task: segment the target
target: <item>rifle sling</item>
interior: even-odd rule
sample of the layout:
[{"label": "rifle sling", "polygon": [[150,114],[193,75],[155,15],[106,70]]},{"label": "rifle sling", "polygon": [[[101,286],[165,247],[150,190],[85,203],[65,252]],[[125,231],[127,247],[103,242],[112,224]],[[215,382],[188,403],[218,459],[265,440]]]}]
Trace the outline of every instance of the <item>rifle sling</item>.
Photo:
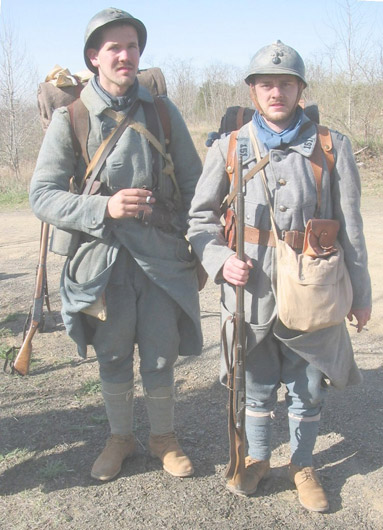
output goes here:
[{"label": "rifle sling", "polygon": [[[244,184],[246,184],[262,169],[269,163],[269,152],[265,157],[258,161],[257,164],[243,177]],[[238,190],[238,186],[236,184],[231,192],[228,196],[227,196],[222,205],[225,208],[229,207],[235,198],[237,194]]]}]

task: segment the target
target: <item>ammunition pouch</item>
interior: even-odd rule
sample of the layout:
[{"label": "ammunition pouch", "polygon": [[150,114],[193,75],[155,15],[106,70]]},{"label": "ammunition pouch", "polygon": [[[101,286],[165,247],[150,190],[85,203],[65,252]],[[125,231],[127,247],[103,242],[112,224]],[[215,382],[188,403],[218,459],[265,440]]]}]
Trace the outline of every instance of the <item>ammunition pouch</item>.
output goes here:
[{"label": "ammunition pouch", "polygon": [[56,254],[63,256],[72,257],[74,256],[80,244],[81,232],[74,230],[69,230],[59,229],[52,225],[52,234],[51,236],[49,250]]}]

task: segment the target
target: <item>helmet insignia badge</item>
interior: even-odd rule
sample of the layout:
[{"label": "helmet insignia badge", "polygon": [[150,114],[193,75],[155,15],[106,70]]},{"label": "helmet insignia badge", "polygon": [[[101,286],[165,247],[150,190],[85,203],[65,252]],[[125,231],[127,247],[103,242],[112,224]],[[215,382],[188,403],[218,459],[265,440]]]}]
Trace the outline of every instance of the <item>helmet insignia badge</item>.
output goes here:
[{"label": "helmet insignia badge", "polygon": [[283,51],[275,51],[272,55],[272,60],[273,64],[280,64],[281,62],[281,56],[282,58],[284,54]]}]

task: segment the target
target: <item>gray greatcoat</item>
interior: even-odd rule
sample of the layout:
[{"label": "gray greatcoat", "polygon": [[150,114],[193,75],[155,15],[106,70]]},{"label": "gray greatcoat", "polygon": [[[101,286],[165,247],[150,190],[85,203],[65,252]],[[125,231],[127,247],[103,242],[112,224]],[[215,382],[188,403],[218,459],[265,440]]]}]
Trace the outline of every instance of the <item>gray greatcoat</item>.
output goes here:
[{"label": "gray greatcoat", "polygon": [[[171,126],[171,142],[169,148],[175,167],[175,173],[182,197],[182,207],[172,221],[179,229],[173,233],[168,233],[132,218],[116,220],[103,218],[110,195],[124,188],[152,188],[152,156],[149,144],[145,137],[128,127],[109,156],[99,178],[103,184],[103,194],[91,196],[78,195],[68,192],[71,175],[82,176],[86,167],[81,159],[77,159],[73,148],[69,116],[66,108],[57,109],[44,138],[31,184],[30,199],[34,213],[42,220],[61,229],[81,232],[81,243],[73,258],[67,260],[63,273],[61,285],[63,319],[69,334],[77,343],[80,355],[85,356],[87,340],[79,312],[97,300],[104,291],[110,277],[120,246],[124,246],[149,278],[168,293],[183,310],[179,325],[181,355],[199,354],[202,347],[202,335],[200,327],[199,305],[195,263],[183,234],[186,230],[187,213],[201,170],[201,163],[182,117],[170,100],[164,98],[169,111]],[[107,106],[89,83],[82,92],[81,97],[90,114],[90,132],[88,142],[89,158],[93,156],[98,147],[116,125],[114,119],[103,113]],[[162,174],[158,177],[161,197],[170,199],[174,197],[174,187],[169,176]],[[153,98],[146,89],[139,86],[138,100],[153,102]],[[134,116],[135,120],[145,124],[144,109],[140,105]]]},{"label": "gray greatcoat", "polygon": [[[272,282],[275,272],[275,248],[245,242],[245,252],[253,261],[254,268],[250,272],[250,277],[245,289],[245,316],[248,323],[248,352],[271,331],[290,348],[322,371],[336,387],[341,388],[360,381],[360,374],[355,363],[350,339],[345,323],[310,333],[304,333],[288,330],[276,317],[276,305]],[[360,212],[360,180],[349,140],[342,134],[331,130],[336,163],[330,178],[325,161],[322,184],[321,218],[337,218],[341,225],[339,239],[344,249],[345,258],[353,286],[353,308],[362,308],[371,306],[371,293],[370,280],[367,268],[367,255]],[[280,230],[294,230],[303,231],[308,220],[314,216],[316,201],[315,179],[309,158],[317,140],[316,126],[304,116],[303,131],[286,150],[270,149],[270,162],[266,167],[266,175],[273,202],[277,225]],[[191,219],[188,235],[193,247],[209,275],[217,282],[222,282],[221,270],[224,262],[234,252],[227,247],[220,218],[220,205],[229,190],[229,182],[225,167],[229,141],[227,137],[215,141],[208,153],[202,175],[197,186],[190,213]],[[247,185],[245,197],[245,223],[250,226],[270,230],[270,215],[261,178],[258,173]],[[245,151],[244,174],[255,165],[256,159],[249,135],[250,122],[239,130],[238,142]],[[235,312],[235,287],[223,282],[222,289],[222,319]],[[259,142],[262,157],[266,155],[265,147]]]}]

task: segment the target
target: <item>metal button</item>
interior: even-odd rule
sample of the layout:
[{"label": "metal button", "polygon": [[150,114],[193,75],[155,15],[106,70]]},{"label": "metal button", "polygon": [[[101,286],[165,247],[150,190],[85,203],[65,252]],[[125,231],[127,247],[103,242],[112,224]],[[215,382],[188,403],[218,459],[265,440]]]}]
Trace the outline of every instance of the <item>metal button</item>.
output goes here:
[{"label": "metal button", "polygon": [[286,184],[286,180],[282,178],[278,180],[278,182],[281,186],[285,186]]},{"label": "metal button", "polygon": [[282,204],[279,208],[279,209],[281,212],[285,212],[287,211],[287,207],[283,205]]}]

